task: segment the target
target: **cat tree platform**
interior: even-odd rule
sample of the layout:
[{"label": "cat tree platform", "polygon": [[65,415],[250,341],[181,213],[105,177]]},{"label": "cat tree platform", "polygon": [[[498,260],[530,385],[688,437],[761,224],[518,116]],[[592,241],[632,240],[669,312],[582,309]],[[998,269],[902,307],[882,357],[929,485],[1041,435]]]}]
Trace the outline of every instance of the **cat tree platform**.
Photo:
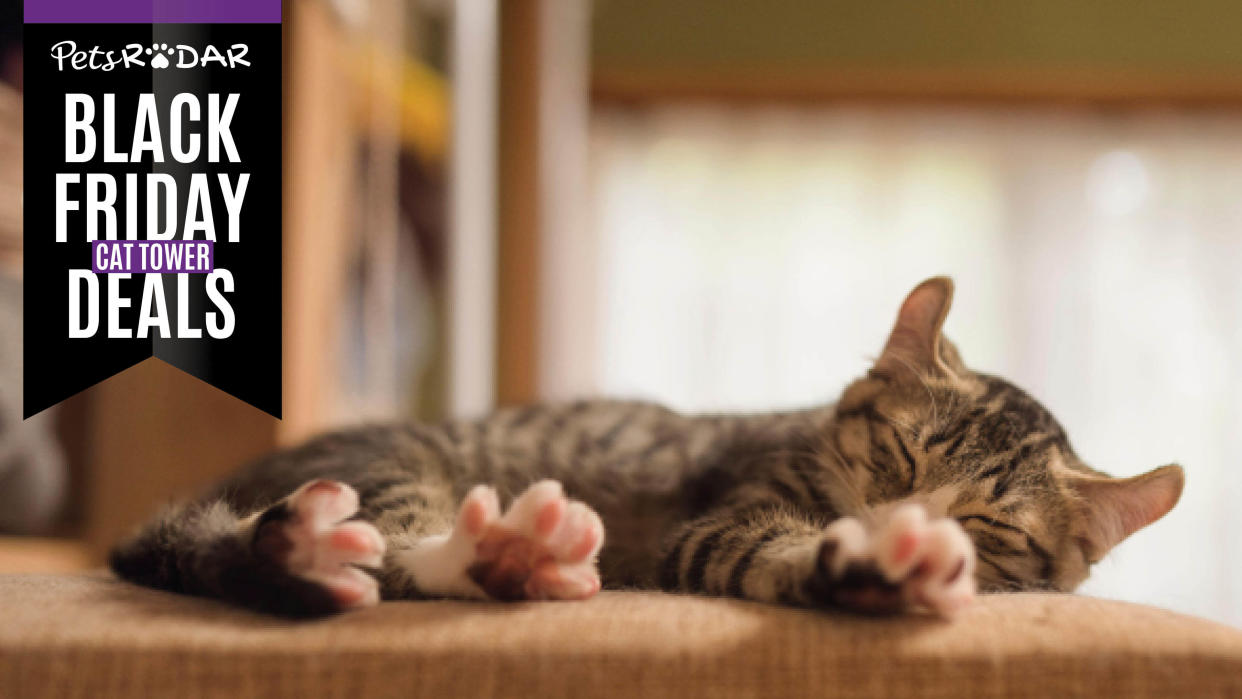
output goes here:
[{"label": "cat tree platform", "polygon": [[1160,609],[1071,595],[1025,594],[986,596],[954,622],[912,617],[879,619],[775,607],[737,601],[633,592],[605,592],[590,602],[501,605],[453,602],[390,602],[368,610],[313,622],[288,622],[236,610],[215,602],[141,589],[102,574],[0,576],[0,697],[223,697],[229,699],[292,697],[676,697],[680,699],[768,696],[867,697],[1211,697],[1242,696],[1242,631]]}]

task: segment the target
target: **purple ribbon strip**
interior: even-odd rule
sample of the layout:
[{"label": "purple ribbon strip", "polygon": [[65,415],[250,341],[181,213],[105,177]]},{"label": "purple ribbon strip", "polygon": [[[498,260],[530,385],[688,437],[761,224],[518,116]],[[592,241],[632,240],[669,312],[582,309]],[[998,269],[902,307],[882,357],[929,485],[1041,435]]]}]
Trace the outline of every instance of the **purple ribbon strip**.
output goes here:
[{"label": "purple ribbon strip", "polygon": [[245,23],[281,23],[281,0],[24,0],[24,22],[29,23],[122,23],[145,24],[180,23],[216,24]]}]

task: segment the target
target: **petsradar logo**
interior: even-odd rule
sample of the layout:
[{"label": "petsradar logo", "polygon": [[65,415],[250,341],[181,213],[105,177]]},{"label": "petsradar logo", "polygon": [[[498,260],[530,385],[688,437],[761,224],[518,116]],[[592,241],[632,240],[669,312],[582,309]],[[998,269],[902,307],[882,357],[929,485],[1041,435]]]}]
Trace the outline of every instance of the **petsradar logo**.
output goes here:
[{"label": "petsradar logo", "polygon": [[198,47],[182,44],[152,43],[148,45],[133,43],[118,49],[103,49],[97,45],[88,49],[80,48],[76,42],[67,39],[51,46],[51,54],[59,70],[91,70],[110,71],[116,69],[144,68],[161,69],[192,69],[217,64],[225,68],[248,67],[252,64],[244,57],[250,52],[247,44],[233,44],[222,49],[210,44]]}]

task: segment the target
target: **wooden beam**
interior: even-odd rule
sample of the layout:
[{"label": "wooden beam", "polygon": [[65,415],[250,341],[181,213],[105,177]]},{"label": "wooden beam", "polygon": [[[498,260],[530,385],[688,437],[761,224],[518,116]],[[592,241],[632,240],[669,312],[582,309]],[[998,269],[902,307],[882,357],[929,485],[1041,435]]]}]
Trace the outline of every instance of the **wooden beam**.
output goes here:
[{"label": "wooden beam", "polygon": [[775,66],[719,68],[620,68],[595,70],[591,79],[592,99],[605,103],[641,103],[681,101],[822,103],[836,101],[991,102],[1033,104],[1171,105],[1242,107],[1242,74],[1158,73],[1149,71],[1064,68],[1032,69],[964,67],[955,69],[881,68]]},{"label": "wooden beam", "polygon": [[504,0],[500,5],[500,69],[499,140],[497,312],[497,404],[502,405],[529,402],[537,397],[538,375],[538,307],[540,266],[539,73],[540,28],[540,0]]},{"label": "wooden beam", "polygon": [[332,407],[340,404],[338,347],[342,303],[345,298],[349,247],[355,151],[352,91],[341,46],[341,30],[325,3],[300,1],[293,6],[287,40],[285,129],[283,274],[284,292],[284,419],[279,425],[278,441],[283,444],[295,443],[324,428],[332,416]]}]

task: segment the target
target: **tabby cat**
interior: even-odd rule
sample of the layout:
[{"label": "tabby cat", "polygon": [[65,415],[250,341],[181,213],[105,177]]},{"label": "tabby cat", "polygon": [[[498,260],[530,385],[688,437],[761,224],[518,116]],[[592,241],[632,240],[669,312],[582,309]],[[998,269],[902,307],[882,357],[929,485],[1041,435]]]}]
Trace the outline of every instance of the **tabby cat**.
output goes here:
[{"label": "tabby cat", "polygon": [[1114,544],[1168,512],[1180,497],[1184,472],[1174,464],[1129,479],[1113,479],[1080,462],[1058,422],[1029,395],[1004,380],[968,370],[941,330],[954,290],[949,278],[932,278],[909,293],[879,360],[831,406],[780,414],[687,416],[647,403],[595,401],[506,409],[482,420],[369,427],[331,434],[252,464],[200,501],[171,508],[112,553],[111,566],[121,577],[144,585],[222,599],[263,612],[299,617],[323,615],[394,599],[449,597],[495,600],[586,600],[605,585],[730,596],[772,603],[842,608],[872,613],[920,610],[952,616],[981,590],[1073,590]]}]

